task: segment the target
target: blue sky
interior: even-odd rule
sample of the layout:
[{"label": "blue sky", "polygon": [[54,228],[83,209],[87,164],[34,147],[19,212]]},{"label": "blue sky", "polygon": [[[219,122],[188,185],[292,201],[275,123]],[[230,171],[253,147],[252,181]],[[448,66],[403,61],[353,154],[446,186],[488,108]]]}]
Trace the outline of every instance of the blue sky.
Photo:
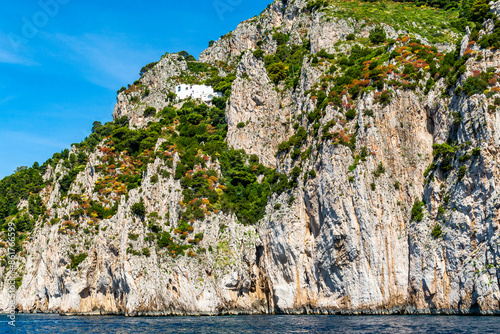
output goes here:
[{"label": "blue sky", "polygon": [[30,166],[36,161],[42,163],[54,153],[70,147],[71,143],[79,142],[89,135],[94,120],[104,122],[111,121],[117,90],[138,79],[140,69],[146,64],[159,59],[164,53],[185,50],[197,57],[208,45],[208,41],[215,40],[235,28],[238,23],[260,13],[272,0],[147,1],[113,0],[100,1],[94,0],[3,0],[0,5],[0,178],[9,175],[19,166]]}]

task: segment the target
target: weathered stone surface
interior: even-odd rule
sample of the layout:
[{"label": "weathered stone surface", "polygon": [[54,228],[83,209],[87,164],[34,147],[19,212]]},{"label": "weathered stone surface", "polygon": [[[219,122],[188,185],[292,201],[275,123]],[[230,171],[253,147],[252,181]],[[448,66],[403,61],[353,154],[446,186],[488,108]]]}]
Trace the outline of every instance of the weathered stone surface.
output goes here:
[{"label": "weathered stone surface", "polygon": [[[145,73],[140,80],[141,87],[136,89],[129,93],[125,92],[118,93],[117,100],[113,113],[113,118],[117,119],[124,116],[128,116],[130,126],[144,127],[151,119],[143,116],[144,110],[148,107],[154,107],[159,111],[170,103],[165,99],[169,91],[173,92],[175,85],[171,78],[181,75],[183,71],[187,71],[187,62],[176,54],[166,54],[161,59],[153,68]],[[139,103],[132,100],[134,97],[138,99]]]},{"label": "weathered stone surface", "polygon": [[355,24],[354,20],[340,20],[328,19],[324,13],[320,13],[312,18],[311,26],[309,32],[309,37],[311,44],[311,52],[316,53],[323,49],[328,50],[335,45],[335,43],[341,40],[344,40],[347,35],[355,32]]},{"label": "weathered stone surface", "polygon": [[[102,221],[99,232],[76,245],[76,253],[86,251],[89,255],[76,272],[67,268],[67,254],[72,241],[58,233],[58,226],[37,225],[33,239],[25,242],[27,251],[22,285],[16,293],[19,310],[85,314],[170,315],[192,314],[307,313],[467,313],[500,314],[499,266],[500,162],[500,114],[487,111],[493,100],[482,94],[469,97],[457,92],[450,97],[443,97],[444,80],[439,80],[426,96],[421,89],[396,91],[387,107],[375,102],[375,93],[365,94],[355,106],[357,117],[348,124],[341,113],[332,106],[327,106],[320,125],[336,120],[331,132],[357,131],[355,155],[365,146],[369,155],[353,170],[353,152],[347,146],[310,137],[303,147],[311,147],[311,155],[299,166],[302,171],[294,191],[272,196],[266,207],[266,216],[255,226],[243,226],[235,217],[217,213],[194,225],[206,235],[200,245],[214,250],[197,254],[197,258],[160,256],[152,246],[150,256],[129,254],[126,248],[143,249],[147,230],[142,220],[129,212],[131,205],[143,199],[148,212],[158,212],[160,217],[163,231],[177,226],[182,195],[180,181],[162,177],[154,184],[149,178],[160,169],[174,172],[159,159],[147,167],[142,186],[122,197],[117,216]],[[299,83],[295,88],[273,85],[262,62],[249,52],[263,36],[261,32],[275,27],[291,34],[291,42],[299,44],[309,35],[312,52],[330,48],[360,23],[322,21],[321,15],[310,17],[303,13],[304,1],[275,1],[259,18],[246,21],[202,54],[203,62],[234,61],[234,56],[241,56],[226,113],[228,124],[228,145],[258,156],[263,163],[287,174],[300,165],[289,156],[276,156],[277,145],[294,134],[293,123],[306,125],[305,116],[316,108],[309,92],[328,69],[305,58]],[[162,109],[170,79],[186,70],[187,64],[170,54],[140,80],[150,90],[150,96],[140,98],[143,105],[131,104],[126,94],[119,94],[114,118],[128,115],[132,124],[140,127],[148,123],[141,114],[146,104]],[[482,148],[465,163],[454,160],[453,171],[447,176],[438,170],[426,179],[422,174],[433,161],[433,144],[443,144],[449,138],[462,147],[455,154],[462,157],[473,148]],[[95,168],[101,155],[95,151],[83,172],[79,174],[72,190],[91,196],[99,173]],[[482,60],[468,59],[466,72],[458,81],[490,67],[500,68],[500,53],[481,49]],[[75,203],[62,199],[57,185],[47,190],[48,206],[61,217],[73,211]],[[0,266],[0,310],[7,309],[8,287],[5,283],[6,269]],[[412,220],[411,211],[415,200],[424,198],[424,218],[419,222]],[[49,169],[43,179],[62,176],[68,172],[60,163],[54,170]],[[443,237],[434,238],[431,232],[438,223],[442,227]],[[466,166],[467,172],[461,181],[457,174],[459,166]],[[381,162],[386,170],[378,176],[374,172]],[[273,52],[276,44],[266,43],[265,52]],[[391,36],[401,33],[386,26],[387,33]],[[129,233],[139,234],[137,240],[130,240]],[[358,32],[368,37],[370,27]],[[309,29],[306,35],[300,29]]]},{"label": "weathered stone surface", "polygon": [[290,126],[287,121],[290,115],[288,109],[283,107],[282,102],[268,77],[263,61],[257,59],[249,52],[245,52],[238,68],[237,78],[232,87],[232,93],[226,116],[228,124],[228,145],[237,149],[243,149],[249,154],[255,154],[259,157],[261,162],[268,166],[276,166],[275,154],[278,144],[285,140]]},{"label": "weathered stone surface", "polygon": [[[291,6],[287,0],[279,0],[271,3],[263,13],[257,17],[245,21],[239,24],[235,30],[222,37],[210,47],[201,53],[199,60],[205,62],[212,63],[218,61],[228,62],[232,57],[241,55],[245,50],[257,48],[257,42],[262,39],[266,39],[268,42],[272,41],[272,35],[265,34],[278,27],[282,32],[291,33],[292,27],[296,27],[295,32],[300,29],[295,24],[299,20],[306,23],[308,19],[299,15],[306,2],[305,0],[295,0]],[[272,43],[266,43],[264,49],[267,53],[271,53],[275,51]]]}]

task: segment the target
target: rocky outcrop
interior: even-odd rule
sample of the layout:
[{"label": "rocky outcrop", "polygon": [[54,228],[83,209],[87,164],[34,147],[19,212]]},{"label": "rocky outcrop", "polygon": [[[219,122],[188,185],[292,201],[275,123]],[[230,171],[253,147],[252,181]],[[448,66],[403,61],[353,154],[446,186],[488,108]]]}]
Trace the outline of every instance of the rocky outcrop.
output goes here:
[{"label": "rocky outcrop", "polygon": [[342,19],[340,20],[330,20],[323,13],[314,16],[312,20],[309,32],[309,37],[311,45],[311,52],[316,53],[323,49],[328,50],[335,45],[338,41],[344,40],[347,35],[355,32],[355,23],[352,19],[348,21]]},{"label": "rocky outcrop", "polygon": [[[130,191],[127,199],[122,198],[117,214],[112,218],[103,220],[94,232],[87,232],[83,240],[76,240],[61,234],[60,226],[41,226],[34,232],[25,261],[23,283],[17,293],[19,311],[35,311],[74,314],[181,315],[185,314],[264,313],[268,312],[265,280],[259,274],[256,249],[260,243],[255,227],[246,227],[238,224],[234,216],[219,215],[195,225],[196,229],[204,232],[204,238],[200,245],[216,249],[195,260],[189,257],[177,258],[159,256],[155,249],[151,247],[151,254],[147,256],[132,255],[127,249],[143,249],[149,245],[144,241],[147,231],[144,220],[130,214],[130,207],[143,199],[148,212],[157,212],[160,217],[158,221],[167,230],[169,226],[177,226],[177,213],[182,198],[178,180],[160,178],[154,185],[146,178],[140,190]],[[87,252],[88,256],[77,271],[70,270],[66,255],[70,250],[79,253]],[[76,207],[75,202],[56,208],[59,216],[69,215]],[[148,166],[147,174],[151,175],[164,165],[159,158],[155,163]],[[7,309],[8,291],[2,289],[0,309]],[[88,168],[76,182],[92,175]]]},{"label": "rocky outcrop", "polygon": [[[423,105],[414,94],[402,94],[389,106],[377,112],[375,118],[361,117],[357,123],[363,131],[358,134],[358,141],[369,148],[372,155],[355,170],[353,183],[348,180],[348,167],[354,163],[350,150],[343,146],[323,145],[312,154],[317,157],[309,168],[316,170],[317,176],[295,195],[296,200],[288,207],[288,199],[283,196],[273,200],[286,208],[276,212],[270,212],[260,227],[260,233],[265,249],[266,268],[273,269],[268,274],[271,278],[276,306],[280,311],[294,313],[306,309],[312,309],[318,312],[341,312],[346,310],[392,312],[402,308],[407,302],[409,266],[408,230],[405,222],[409,220],[407,206],[423,191],[423,180],[415,180],[413,175],[422,175],[432,155],[432,135],[428,130],[426,113]],[[379,179],[371,174],[382,160],[387,171]],[[368,97],[364,108],[373,108]],[[394,186],[396,181],[402,185],[397,191]],[[376,182],[376,191],[371,189],[371,182]],[[401,107],[407,111],[404,116],[400,113]]]},{"label": "rocky outcrop", "polygon": [[129,119],[129,124],[132,126],[142,127],[146,125],[150,119],[144,117],[143,113],[147,107],[154,107],[159,111],[171,102],[167,98],[168,93],[174,91],[175,83],[171,79],[180,75],[188,69],[187,63],[183,57],[178,54],[165,54],[161,59],[153,68],[149,70],[135,83],[125,91],[117,93],[117,101],[113,113],[113,118],[117,119],[126,115]]},{"label": "rocky outcrop", "polygon": [[[470,155],[470,147],[476,147],[482,154],[472,155],[463,166],[466,175],[459,176],[459,162],[455,162],[454,171],[448,178],[440,172],[436,172],[434,177],[424,189],[424,199],[430,209],[422,224],[414,224],[410,226],[410,298],[416,309],[442,309],[451,312],[467,313],[471,310],[488,314],[497,314],[500,307],[499,272],[499,222],[498,217],[500,206],[498,189],[499,172],[497,164],[500,126],[498,114],[487,110],[492,101],[483,95],[475,95],[469,98],[463,95],[455,95],[447,105],[435,107],[431,114],[434,126],[435,142],[442,143],[446,138],[440,135],[446,132],[455,141],[461,156]],[[472,59],[468,60],[468,72],[465,76],[473,75],[474,71],[487,69],[491,67],[498,68],[500,59],[498,53],[484,50],[485,61],[477,62]],[[436,222],[441,222],[443,235],[442,239],[436,239],[423,232],[435,226]],[[460,123],[450,120],[446,123],[441,120],[446,106],[457,117],[462,118]],[[450,210],[440,211],[447,206]]]},{"label": "rocky outcrop", "polygon": [[[199,60],[203,62],[212,63],[218,61],[226,62],[230,60],[234,57],[240,56],[246,50],[252,50],[257,48],[257,44],[260,40],[264,40],[270,43],[264,43],[263,48],[267,53],[271,53],[275,52],[275,46],[272,42],[272,31],[276,28],[285,33],[291,33],[295,36],[301,35],[296,31],[305,24],[308,24],[308,18],[300,15],[307,1],[303,0],[296,0],[292,1],[284,0],[279,0],[271,3],[259,16],[243,22],[238,25],[235,30],[223,36],[210,47],[201,53]],[[298,40],[295,44],[299,44]]]},{"label": "rocky outcrop", "polygon": [[[184,315],[205,314],[307,313],[328,314],[337,313],[500,314],[499,222],[500,206],[499,179],[500,118],[492,95],[477,94],[468,96],[458,90],[445,96],[445,79],[440,79],[426,92],[422,89],[394,89],[390,103],[381,104],[374,91],[365,93],[351,107],[356,114],[349,122],[342,110],[331,103],[324,108],[316,131],[329,125],[332,133],[349,138],[355,136],[355,144],[320,138],[306,116],[317,108],[311,91],[323,84],[320,80],[331,67],[323,64],[312,65],[312,56],[304,57],[300,79],[295,86],[276,85],[270,80],[263,61],[247,49],[255,49],[259,40],[265,41],[261,48],[267,53],[275,52],[276,43],[268,33],[274,28],[290,35],[290,43],[298,45],[310,38],[312,54],[324,49],[333,51],[336,43],[352,32],[367,36],[373,27],[351,20],[328,20],[322,12],[305,13],[306,1],[279,1],[273,3],[259,17],[246,21],[201,54],[200,60],[211,63],[222,61],[238,64],[226,111],[228,146],[256,155],[263,164],[287,175],[300,170],[294,189],[270,196],[263,219],[255,226],[245,226],[233,215],[216,212],[199,221],[192,222],[194,228],[204,233],[197,256],[167,257],[157,248],[148,246],[148,220],[131,214],[130,207],[142,200],[148,212],[158,213],[153,221],[165,232],[177,227],[183,199],[181,183],[173,177],[180,156],[176,153],[171,167],[158,157],[144,169],[141,186],[121,196],[117,214],[90,228],[81,239],[60,232],[61,225],[38,224],[31,239],[26,240],[22,284],[16,294],[19,311],[57,312],[68,314]],[[160,109],[169,104],[164,99],[175,83],[173,79],[188,70],[186,62],[175,54],[167,55],[142,77],[134,90],[119,94],[113,117],[128,116],[132,125],[143,127],[149,120],[142,115],[146,105]],[[70,192],[96,199],[95,185],[100,176],[97,166],[104,156],[96,149],[85,168],[77,177]],[[476,48],[483,57],[471,57],[459,82],[490,68],[500,69],[500,52]],[[298,126],[304,126],[309,134],[303,145],[308,155],[298,160],[285,153],[278,153],[278,145],[295,134]],[[62,198],[58,182],[54,188],[45,189],[49,211],[59,217],[71,214],[77,204],[69,198]],[[434,154],[435,144],[453,144],[452,168],[446,172],[431,164],[439,158]],[[89,254],[76,270],[70,270],[67,258],[68,252]],[[61,179],[68,171],[60,164],[47,170],[44,179]],[[4,279],[0,285],[0,311],[7,308],[8,288]],[[403,32],[384,25],[389,36],[394,37]],[[220,172],[217,162],[207,158],[206,163]],[[0,266],[0,278],[6,277],[7,269]],[[160,171],[164,171],[155,183],[150,179]],[[462,54],[470,47],[466,36]],[[160,139],[155,148],[157,153],[165,139]],[[419,207],[422,216],[415,220],[415,212]],[[139,103],[129,101],[134,96],[139,97]]]},{"label": "rocky outcrop", "polygon": [[276,166],[275,154],[278,144],[285,140],[290,129],[289,121],[290,113],[290,106],[283,106],[284,101],[280,98],[267,74],[263,61],[256,59],[250,52],[246,52],[243,56],[237,72],[238,76],[232,87],[232,93],[226,116],[229,130],[227,140],[229,146],[239,149],[243,149],[249,154],[256,154],[262,163],[268,166]]}]

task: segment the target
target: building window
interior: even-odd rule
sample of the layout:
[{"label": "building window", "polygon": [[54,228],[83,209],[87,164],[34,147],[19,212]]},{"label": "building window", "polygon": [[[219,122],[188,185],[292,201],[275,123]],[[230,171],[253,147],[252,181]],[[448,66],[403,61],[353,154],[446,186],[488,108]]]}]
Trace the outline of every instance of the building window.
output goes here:
[{"label": "building window", "polygon": [[182,91],[181,90],[181,86],[178,87],[178,92]]}]

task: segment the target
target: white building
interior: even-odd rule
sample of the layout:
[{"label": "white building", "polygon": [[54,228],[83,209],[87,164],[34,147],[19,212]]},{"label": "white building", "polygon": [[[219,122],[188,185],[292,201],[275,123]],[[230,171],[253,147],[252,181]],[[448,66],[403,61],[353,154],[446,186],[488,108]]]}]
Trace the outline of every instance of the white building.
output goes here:
[{"label": "white building", "polygon": [[204,102],[209,102],[215,97],[222,97],[222,93],[218,92],[214,92],[213,88],[209,86],[201,85],[190,85],[182,84],[177,86],[175,91],[178,100],[186,99],[186,98],[190,97],[194,99],[200,99]]}]

